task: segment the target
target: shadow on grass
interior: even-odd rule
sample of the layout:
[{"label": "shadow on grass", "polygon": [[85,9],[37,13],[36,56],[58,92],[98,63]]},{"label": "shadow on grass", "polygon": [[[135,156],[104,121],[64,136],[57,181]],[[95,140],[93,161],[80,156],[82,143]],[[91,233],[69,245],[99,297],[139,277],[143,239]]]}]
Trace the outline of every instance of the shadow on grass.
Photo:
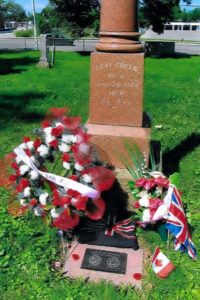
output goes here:
[{"label": "shadow on grass", "polygon": [[0,56],[0,75],[5,75],[13,73],[20,73],[26,70],[24,67],[25,66],[32,64],[34,64],[38,62],[38,58],[37,57],[33,57],[25,56],[24,57],[16,58],[1,58]]},{"label": "shadow on grass", "polygon": [[178,145],[174,148],[170,150],[163,153],[163,173],[167,175],[167,176],[174,173],[179,171],[179,164],[182,158],[186,156],[187,154],[191,152],[197,147],[200,145],[200,134],[197,134],[193,133],[185,139]]},{"label": "shadow on grass", "polygon": [[41,101],[41,99],[45,98],[47,94],[43,93],[39,93],[31,92],[30,93],[26,93],[13,95],[5,94],[0,95],[0,121],[1,125],[0,128],[4,127],[8,121],[21,120],[27,123],[32,122],[36,120],[41,120],[44,116],[43,114],[32,112],[28,110],[28,106],[31,101]]}]

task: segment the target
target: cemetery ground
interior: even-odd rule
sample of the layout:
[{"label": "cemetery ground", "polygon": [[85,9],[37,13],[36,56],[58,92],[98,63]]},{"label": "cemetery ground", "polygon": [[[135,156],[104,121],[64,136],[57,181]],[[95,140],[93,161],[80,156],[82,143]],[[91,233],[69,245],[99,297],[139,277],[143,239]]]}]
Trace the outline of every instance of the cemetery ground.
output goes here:
[{"label": "cemetery ground", "polygon": [[[199,282],[200,268],[199,260],[194,262],[185,254],[174,251],[172,238],[170,238],[169,250],[156,232],[138,229],[138,240],[145,249],[145,268],[142,290],[135,290],[131,287],[125,287],[117,288],[107,283],[92,284],[79,280],[73,280],[63,279],[62,274],[53,268],[53,263],[60,258],[59,238],[56,234],[56,229],[47,227],[41,219],[29,214],[19,218],[13,218],[7,211],[7,204],[10,193],[0,188],[0,296],[1,300],[24,299],[71,300],[100,299],[104,300],[163,299],[200,299],[200,286]],[[145,111],[152,117],[152,139],[161,142],[163,155],[163,172],[167,175],[178,171],[180,178],[180,188],[183,193],[182,198],[185,204],[189,223],[191,227],[194,242],[198,252],[200,245],[200,210],[199,206],[200,172],[200,131],[199,127],[200,107],[200,56],[195,56],[170,58],[145,58]],[[1,52],[0,60],[0,159],[20,143],[23,136],[31,135],[32,129],[37,128],[44,117],[48,108],[68,106],[73,115],[81,115],[84,122],[88,119],[89,81],[89,74],[90,56],[76,53],[57,53],[54,68],[48,69],[37,68],[39,57],[39,52],[17,52],[5,53]],[[150,258],[156,246],[160,246],[162,250],[176,266],[176,270],[165,280],[158,279],[151,269],[150,264]]]}]

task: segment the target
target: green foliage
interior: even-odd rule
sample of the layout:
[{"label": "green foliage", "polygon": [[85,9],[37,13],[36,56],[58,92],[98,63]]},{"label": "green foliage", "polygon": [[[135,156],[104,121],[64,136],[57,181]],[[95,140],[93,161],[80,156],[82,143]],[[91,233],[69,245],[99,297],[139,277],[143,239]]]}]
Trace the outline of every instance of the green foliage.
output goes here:
[{"label": "green foliage", "polygon": [[[147,230],[138,231],[140,243],[153,252],[156,246],[160,246],[162,250],[172,261],[176,265],[176,269],[165,281],[157,278],[147,263],[147,256],[145,253],[145,272],[142,291],[137,291],[129,287],[116,288],[109,284],[102,283],[96,284],[87,284],[82,280],[67,280],[52,268],[52,262],[59,259],[59,243],[55,229],[46,227],[42,220],[29,214],[21,218],[14,218],[7,213],[7,204],[10,195],[1,188],[0,193],[0,237],[1,241],[0,250],[0,300],[29,300],[33,299],[54,300],[93,300],[100,299],[104,300],[141,299],[147,300],[170,299],[198,300],[200,291],[199,284],[200,261],[193,262],[186,254],[174,252],[173,240],[170,236],[169,250],[156,232]],[[161,141],[164,157],[168,157],[166,162],[172,170],[169,174],[178,172],[180,179],[180,188],[183,193],[182,197],[187,209],[187,214],[192,230],[193,240],[198,251],[200,247],[199,201],[200,173],[199,121],[200,93],[199,85],[200,69],[200,57],[190,57],[186,58],[146,58],[145,63],[145,109],[152,117],[152,140]],[[36,66],[40,56],[38,52],[16,52],[14,53],[0,53],[0,72],[1,76],[0,85],[0,139],[1,143],[0,152],[0,157],[2,157],[20,143],[22,136],[31,134],[33,128],[37,128],[46,113],[47,109],[55,105],[59,107],[69,106],[73,115],[81,115],[85,122],[88,117],[89,82],[89,73],[90,57],[81,55],[77,53],[56,53],[55,67],[51,69],[41,69]],[[154,128],[157,124],[162,125],[160,129]]]},{"label": "green foliage", "polygon": [[31,29],[27,30],[21,30],[15,31],[16,38],[17,37],[32,37],[33,35],[33,30]]}]

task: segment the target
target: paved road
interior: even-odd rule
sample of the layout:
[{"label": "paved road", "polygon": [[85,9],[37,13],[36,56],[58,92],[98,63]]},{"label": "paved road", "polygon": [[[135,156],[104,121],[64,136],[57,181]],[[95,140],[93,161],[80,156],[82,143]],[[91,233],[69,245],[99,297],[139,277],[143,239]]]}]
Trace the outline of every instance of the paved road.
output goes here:
[{"label": "paved road", "polygon": [[[33,38],[6,38],[2,37],[2,34],[0,34],[0,49],[34,49],[35,45],[35,42]],[[74,46],[56,46],[56,50],[61,51],[68,51],[85,52],[90,52],[95,50],[95,46],[97,42],[97,40],[77,40],[74,42]],[[200,43],[196,44],[176,43],[175,47],[175,51],[179,53],[184,53],[192,55],[200,55]]]}]

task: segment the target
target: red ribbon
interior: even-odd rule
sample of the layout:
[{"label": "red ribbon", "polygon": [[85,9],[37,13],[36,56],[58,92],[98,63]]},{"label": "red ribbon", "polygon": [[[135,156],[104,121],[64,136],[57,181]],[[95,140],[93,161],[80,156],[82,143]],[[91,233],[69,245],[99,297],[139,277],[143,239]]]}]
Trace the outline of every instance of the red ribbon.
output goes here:
[{"label": "red ribbon", "polygon": [[130,236],[125,233],[132,232],[135,230],[135,225],[130,225],[132,224],[132,220],[131,219],[127,219],[122,221],[121,221],[117,223],[110,228],[106,229],[105,234],[105,235],[109,236],[113,236],[115,232],[124,237],[128,239],[135,239],[135,236]]}]

